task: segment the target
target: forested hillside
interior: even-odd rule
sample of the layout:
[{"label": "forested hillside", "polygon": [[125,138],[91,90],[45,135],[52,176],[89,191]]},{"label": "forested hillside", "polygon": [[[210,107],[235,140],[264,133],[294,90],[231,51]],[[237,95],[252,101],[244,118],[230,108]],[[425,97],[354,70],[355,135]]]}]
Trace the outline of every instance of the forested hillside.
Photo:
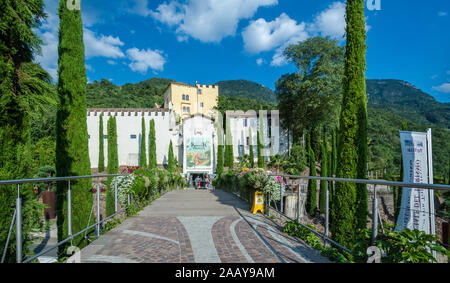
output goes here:
[{"label": "forested hillside", "polygon": [[270,89],[257,83],[245,80],[230,80],[228,81],[222,81],[218,82],[219,88],[220,96],[235,97],[247,98],[269,102],[277,102],[276,94]]}]

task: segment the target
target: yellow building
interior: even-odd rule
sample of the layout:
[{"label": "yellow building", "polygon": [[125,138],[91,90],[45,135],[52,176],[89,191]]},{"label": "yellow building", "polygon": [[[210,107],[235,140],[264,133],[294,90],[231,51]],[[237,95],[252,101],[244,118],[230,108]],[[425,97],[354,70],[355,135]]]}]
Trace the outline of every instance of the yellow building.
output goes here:
[{"label": "yellow building", "polygon": [[175,113],[183,119],[187,118],[194,114],[201,114],[211,116],[212,110],[217,106],[219,93],[219,85],[203,85],[196,83],[196,86],[183,83],[173,82],[167,88],[164,92],[165,108],[169,109],[171,103]]}]

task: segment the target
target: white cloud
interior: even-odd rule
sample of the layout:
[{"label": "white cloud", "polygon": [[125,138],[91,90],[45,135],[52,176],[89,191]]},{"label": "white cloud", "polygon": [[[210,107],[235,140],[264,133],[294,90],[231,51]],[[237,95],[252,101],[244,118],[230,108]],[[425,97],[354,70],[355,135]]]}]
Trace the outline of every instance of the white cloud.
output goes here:
[{"label": "white cloud", "polygon": [[[346,29],[346,22],[345,18],[346,12],[346,4],[343,2],[334,2],[329,5],[327,9],[321,12],[315,17],[313,22],[308,24],[308,31],[313,34],[319,34],[322,36],[329,36],[334,39],[343,40],[345,39]],[[368,17],[366,17],[366,25],[365,27],[367,33],[372,27],[367,23]]]},{"label": "white cloud", "polygon": [[432,87],[434,90],[445,93],[450,93],[450,83],[445,83],[439,86]]},{"label": "white cloud", "polygon": [[221,0],[189,0],[186,5],[176,1],[172,1],[168,4],[164,3],[159,5],[156,11],[150,12],[150,15],[157,20],[170,26],[175,24],[177,27],[176,31],[179,40],[185,41],[187,35],[203,42],[219,42],[226,37],[235,35],[239,21],[243,19],[249,19],[255,14],[259,7],[264,7],[278,4],[278,0],[229,0],[225,1]]},{"label": "white cloud", "polygon": [[151,11],[152,10],[148,9],[148,0],[134,0],[131,2],[134,2],[134,6],[133,7],[128,9],[129,12],[137,14],[145,17],[149,15]]},{"label": "white cloud", "polygon": [[110,65],[117,65],[117,62],[112,60],[108,60],[107,63]]},{"label": "white cloud", "polygon": [[259,58],[256,60],[257,65],[261,66],[265,61],[263,60],[265,59]]},{"label": "white cloud", "polygon": [[83,33],[85,48],[85,54],[86,58],[95,57],[120,58],[124,58],[125,56],[119,47],[125,44],[121,41],[120,41],[119,37],[106,36],[102,35],[98,36],[92,31],[86,28],[85,28]]},{"label": "white cloud", "polygon": [[147,73],[149,68],[156,71],[163,71],[165,63],[166,63],[166,59],[163,52],[159,50],[154,50],[149,49],[145,50],[140,50],[136,48],[131,48],[126,51],[128,57],[132,62],[128,66],[135,72],[139,72],[143,74]]},{"label": "white cloud", "polygon": [[155,19],[170,26],[176,25],[180,24],[184,17],[184,6],[177,2],[173,1],[168,4],[164,3],[160,5],[156,8],[156,11],[149,11],[149,14]]},{"label": "white cloud", "polygon": [[242,34],[244,42],[244,47],[247,52],[254,53],[259,53],[264,51],[268,51],[285,44],[288,42],[295,42],[307,39],[308,35],[305,29],[305,23],[296,24],[298,23],[283,12],[280,16],[273,21],[269,22],[261,18],[255,21],[253,21],[243,30]]},{"label": "white cloud", "polygon": [[447,16],[447,12],[441,11],[438,13],[438,15],[444,17],[442,16]]},{"label": "white cloud", "polygon": [[309,30],[312,32],[317,32],[325,36],[329,36],[335,38],[342,38],[345,34],[346,23],[345,18],[345,13],[346,7],[345,3],[341,2],[333,2],[328,8],[317,15],[313,23],[308,26]]}]

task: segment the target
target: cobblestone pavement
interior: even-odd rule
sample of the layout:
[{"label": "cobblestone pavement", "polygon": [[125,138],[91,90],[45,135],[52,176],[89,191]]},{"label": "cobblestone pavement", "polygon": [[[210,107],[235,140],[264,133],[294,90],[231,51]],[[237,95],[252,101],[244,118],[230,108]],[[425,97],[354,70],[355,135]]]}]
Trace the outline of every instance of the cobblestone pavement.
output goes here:
[{"label": "cobblestone pavement", "polygon": [[170,192],[154,202],[134,217],[130,217],[121,224],[92,243],[81,251],[81,262],[146,263],[232,263],[319,262],[329,262],[316,251],[300,241],[280,232],[280,227],[269,219],[261,215],[250,214],[248,205],[236,197],[221,190],[210,190],[204,191],[188,190]]}]

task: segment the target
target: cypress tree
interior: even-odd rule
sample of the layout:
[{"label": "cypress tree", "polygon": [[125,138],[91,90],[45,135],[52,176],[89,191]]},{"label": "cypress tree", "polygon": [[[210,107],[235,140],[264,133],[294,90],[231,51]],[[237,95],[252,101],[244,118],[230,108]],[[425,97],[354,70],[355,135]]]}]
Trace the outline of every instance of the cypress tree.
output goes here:
[{"label": "cypress tree", "polygon": [[[321,162],[321,177],[328,177],[328,169],[329,165],[328,158],[328,151],[327,146],[328,146],[327,142],[327,138],[325,128],[323,130],[323,137],[321,149],[321,153],[322,157]],[[321,214],[325,213],[326,199],[327,182],[325,181],[320,181],[319,207],[320,211]]]},{"label": "cypress tree", "polygon": [[[401,187],[394,187],[394,216],[396,221],[400,212],[402,195],[403,188]],[[402,153],[400,156],[400,182],[403,182],[403,172],[404,170]],[[407,127],[406,123],[402,122],[402,131],[407,131]]]},{"label": "cypress tree", "polygon": [[224,167],[224,151],[223,138],[223,134],[222,123],[218,122],[217,126],[218,130],[217,129],[218,134],[218,138],[217,136],[218,142],[217,162],[216,167],[216,173],[217,175],[221,175],[223,173]]},{"label": "cypress tree", "polygon": [[311,148],[310,137],[310,135],[308,131],[305,136],[306,142],[306,160],[307,164],[310,164],[309,153],[309,148]]},{"label": "cypress tree", "polygon": [[154,119],[150,120],[150,131],[149,135],[150,139],[149,144],[149,168],[152,169],[157,168],[157,164],[156,147],[155,125]]},{"label": "cypress tree", "polygon": [[449,167],[448,174],[448,185],[450,185],[450,155],[449,153],[448,162]]},{"label": "cypress tree", "polygon": [[264,126],[264,121],[263,110],[261,106],[259,113],[259,136],[258,140],[260,148],[260,151],[258,155],[258,167],[260,168],[264,168],[265,166],[265,160],[264,143],[265,139]]},{"label": "cypress tree", "polygon": [[333,129],[332,134],[332,143],[331,162],[331,167],[330,176],[334,176],[336,175],[337,163],[337,144],[336,129]]},{"label": "cypress tree", "polygon": [[103,114],[101,114],[99,120],[100,118],[99,125],[99,151],[98,168],[98,172],[102,172],[105,170],[104,165],[104,139],[103,120]]},{"label": "cypress tree", "polygon": [[[315,180],[309,180],[308,183],[307,200],[306,204],[306,208],[309,214],[313,217],[316,215],[317,201],[317,181]],[[308,149],[310,160],[309,166],[310,168],[310,176],[316,176],[316,167],[315,156],[314,152],[311,147],[311,143]]]},{"label": "cypress tree", "polygon": [[173,150],[172,140],[170,140],[169,148],[168,153],[168,169],[170,172],[174,172],[176,169],[175,159],[174,155]]},{"label": "cypress tree", "polygon": [[233,145],[233,141],[231,133],[230,122],[229,118],[227,118],[226,126],[225,149],[225,163],[224,165],[230,169],[233,169],[234,167],[234,158]]},{"label": "cypress tree", "polygon": [[[112,116],[108,119],[107,127],[108,141],[108,157],[107,174],[118,174],[119,166],[118,162],[117,139],[117,135],[116,118]],[[112,177],[108,177],[107,182],[106,208],[106,216],[112,215],[115,211],[115,200],[114,191],[110,188],[110,184],[112,180]]]},{"label": "cypress tree", "polygon": [[264,157],[262,153],[263,149],[263,147],[261,141],[261,135],[259,131],[257,131],[257,146],[258,164],[258,168],[264,168]]},{"label": "cypress tree", "polygon": [[140,150],[139,163],[140,167],[146,168],[147,166],[147,159],[146,154],[147,156],[146,147],[146,136],[145,125],[145,121],[144,117],[142,117],[141,126],[141,133]]},{"label": "cypress tree", "polygon": [[[33,54],[40,49],[41,41],[32,29],[37,28],[45,17],[43,0],[30,0],[28,1],[2,1],[0,7],[0,149],[0,180],[32,178],[31,171],[31,140],[30,136],[31,112],[46,108],[49,104],[56,105],[56,93],[51,83],[51,76],[37,64],[33,63]],[[17,185],[5,185],[0,187],[0,245],[2,254],[5,246],[8,231],[14,211],[17,194]],[[21,189],[22,206],[26,207],[28,201],[35,201],[30,185],[22,184]],[[15,234],[13,230],[4,262],[15,262]],[[22,249],[24,253],[31,240],[28,234],[31,228],[24,224],[23,229]]]},{"label": "cypress tree", "polygon": [[[86,75],[83,36],[83,29],[80,10],[68,10],[67,1],[61,0],[59,4],[59,11],[60,23],[59,27],[58,68],[58,91],[60,102],[58,107],[56,123],[56,173],[57,177],[91,175],[88,147],[86,92]],[[89,223],[89,219],[92,202],[92,179],[84,179],[71,182],[72,200],[72,210],[74,214],[72,218],[72,232],[76,233],[94,222]],[[58,240],[61,241],[67,237],[67,182],[57,182],[57,216]],[[81,234],[73,240],[73,245],[83,247],[88,243]],[[65,256],[64,250],[68,246],[62,244],[59,248],[59,256]]]},{"label": "cypress tree", "polygon": [[254,163],[254,154],[253,143],[253,139],[252,130],[250,126],[249,131],[249,152],[250,164],[250,168],[254,168],[255,164]]},{"label": "cypress tree", "polygon": [[[365,80],[366,63],[365,58],[366,46],[365,42],[366,36],[364,10],[364,0],[347,0],[346,11],[346,32],[347,36],[343,85],[343,95],[340,119],[338,150],[338,160],[337,177],[366,179],[367,150],[367,104]],[[357,228],[365,228],[367,223],[367,185],[338,182],[335,188],[332,214],[333,224],[331,229],[334,240],[348,247],[352,247],[354,239],[354,234]]]}]

